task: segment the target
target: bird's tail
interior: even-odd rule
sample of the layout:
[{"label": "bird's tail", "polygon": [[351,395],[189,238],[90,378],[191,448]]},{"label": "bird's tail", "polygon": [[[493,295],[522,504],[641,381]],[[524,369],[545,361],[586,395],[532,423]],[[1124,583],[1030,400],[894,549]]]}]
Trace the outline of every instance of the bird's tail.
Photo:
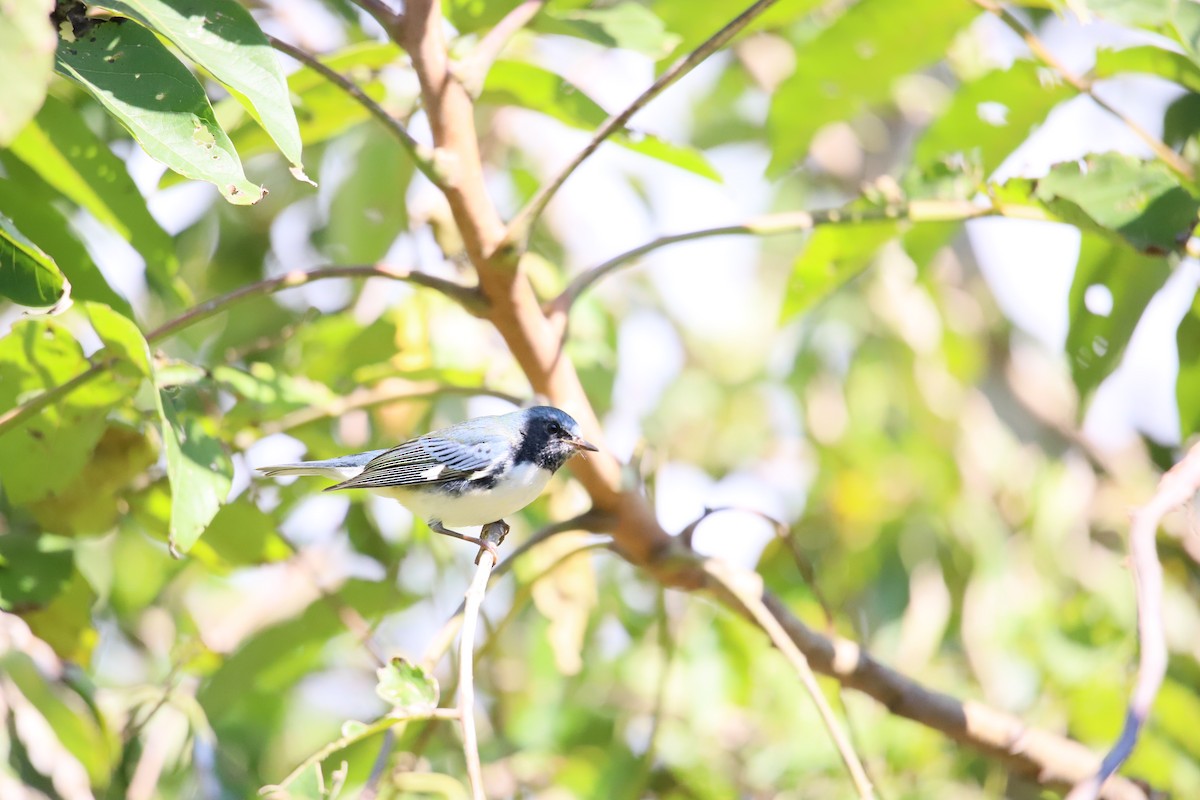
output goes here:
[{"label": "bird's tail", "polygon": [[380,450],[318,461],[309,461],[257,467],[256,469],[268,477],[287,476],[319,475],[342,481],[349,479],[360,473],[365,465],[373,458],[384,451]]}]

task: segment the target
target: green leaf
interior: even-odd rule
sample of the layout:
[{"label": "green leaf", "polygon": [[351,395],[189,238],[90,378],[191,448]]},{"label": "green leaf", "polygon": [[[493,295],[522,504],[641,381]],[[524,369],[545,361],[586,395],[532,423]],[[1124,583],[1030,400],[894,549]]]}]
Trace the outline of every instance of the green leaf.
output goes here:
[{"label": "green leaf", "polygon": [[437,680],[420,666],[409,662],[401,658],[393,658],[389,664],[377,669],[378,682],[375,690],[381,698],[392,705],[395,711],[411,713],[427,711],[436,707],[440,696],[440,692]]},{"label": "green leaf", "polygon": [[114,751],[101,723],[90,714],[78,712],[77,703],[68,704],[63,697],[65,690],[53,684],[41,674],[33,660],[23,652],[13,649],[0,656],[0,672],[12,680],[25,698],[45,720],[53,734],[65,749],[83,765],[93,788],[101,788],[107,785],[113,764]]},{"label": "green leaf", "polygon": [[608,48],[621,48],[641,53],[657,60],[669,55],[681,41],[681,37],[666,30],[663,23],[650,8],[628,1],[600,8],[563,9],[551,6],[533,19],[530,28],[542,33],[566,35],[587,40]]},{"label": "green leaf", "polygon": [[148,281],[157,289],[175,294],[173,282],[178,266],[173,241],[151,215],[141,194],[127,172],[124,163],[111,152],[103,140],[96,136],[74,109],[51,95],[35,119],[12,144],[11,150],[49,185],[87,211],[130,243],[145,258]]},{"label": "green leaf", "polygon": [[1073,162],[1056,165],[1045,177],[1033,182],[1009,182],[1015,186],[1031,187],[1033,197],[1060,219],[1083,229],[1118,238],[1141,252],[1157,256],[1176,251],[1187,238],[1195,225],[1200,201],[1185,190],[1166,166],[1156,161],[1144,161],[1134,157],[1115,153],[1089,155],[1081,163]]},{"label": "green leaf", "polygon": [[96,333],[106,347],[92,358],[98,360],[111,357],[119,360],[111,370],[118,375],[130,375],[137,379],[153,380],[149,346],[137,325],[127,317],[102,304],[86,302],[83,306]]},{"label": "green leaf", "polygon": [[[310,67],[303,67],[290,75],[287,80],[290,93],[297,101],[295,111],[303,144],[309,146],[331,139],[370,118],[370,114],[363,105]],[[403,53],[394,43],[358,43],[320,59],[323,64],[356,81],[365,94],[377,102],[384,101],[387,91],[377,75],[378,70],[396,62]],[[260,127],[243,118],[235,101],[229,100],[217,104],[218,119],[230,119],[228,130],[237,151],[247,158],[271,149],[273,143]]]},{"label": "green leaf", "polygon": [[53,74],[53,56],[56,38],[50,15],[56,4],[51,0],[17,0],[17,2],[5,2],[0,17],[0,84],[5,87],[3,102],[0,106],[0,147],[7,147],[31,118],[36,114],[46,96],[46,91]]},{"label": "green leaf", "polygon": [[824,125],[839,120],[851,120],[869,108],[889,99],[894,79],[924,67],[942,57],[956,33],[980,13],[978,7],[955,0],[914,0],[905,4],[886,0],[861,0],[813,40],[798,47],[795,72],[774,92],[766,126],[773,155],[768,173],[778,175],[803,158],[815,133]]},{"label": "green leaf", "polygon": [[71,207],[63,198],[20,161],[6,151],[0,151],[0,163],[9,176],[8,180],[0,179],[0,214],[8,216],[20,230],[52,257],[63,274],[70,282],[72,299],[99,301],[132,315],[128,302],[114,291],[98,268],[66,216]]},{"label": "green leaf", "polygon": [[1182,320],[1176,334],[1179,369],[1175,391],[1180,414],[1180,431],[1183,442],[1200,431],[1200,292],[1193,299],[1192,306]]},{"label": "green leaf", "polygon": [[213,183],[230,203],[254,204],[264,196],[264,190],[246,180],[239,157],[226,133],[217,123],[202,85],[149,30],[126,20],[114,19],[92,23],[61,39],[57,51],[57,71],[80,83],[125,127],[151,157],[186,177]]},{"label": "green leaf", "polygon": [[21,305],[36,307],[53,306],[69,295],[70,284],[66,280],[53,259],[23,235],[8,218],[0,215],[0,294]]},{"label": "green leaf", "polygon": [[960,87],[945,112],[919,137],[914,156],[916,164],[925,168],[959,154],[965,154],[978,160],[984,176],[991,174],[1041,123],[1055,105],[1075,95],[1075,91],[1032,62],[1016,61],[1009,69],[992,71]]},{"label": "green leaf", "polygon": [[293,167],[293,173],[298,179],[308,180],[303,171],[300,132],[290,100],[288,87],[278,57],[250,13],[234,0],[104,0],[99,4],[135,20],[165,37],[230,90],[232,95],[245,106],[270,136]]},{"label": "green leaf", "polygon": [[[87,666],[99,637],[93,624],[91,612],[97,598],[96,593],[81,572],[78,565],[62,591],[56,594],[47,605],[21,614],[32,633],[50,645],[58,656],[64,660]],[[99,778],[103,780],[108,777],[105,771]]]},{"label": "green leaf", "polygon": [[399,234],[409,227],[405,191],[414,171],[413,161],[395,139],[379,126],[369,126],[350,133],[343,140],[331,145],[330,155],[340,156],[348,170],[346,178],[334,187],[325,226],[314,232],[314,242],[333,263],[373,263],[383,258]]},{"label": "green leaf", "polygon": [[[1066,352],[1074,381],[1082,397],[1088,397],[1117,365],[1147,304],[1169,276],[1169,267],[1165,259],[1145,256],[1095,236],[1085,234],[1082,239],[1080,254],[1069,296],[1069,326],[1066,344]],[[1105,291],[1111,299],[1111,310],[1106,314],[1094,313],[1088,309],[1088,293],[1093,293],[1092,304],[1106,301],[1095,297]]]},{"label": "green leaf", "polygon": [[[726,3],[703,3],[681,2],[677,0],[654,0],[649,4],[656,16],[664,22],[667,30],[680,37],[679,44],[671,55],[676,57],[694,49],[731,21],[743,9]],[[779,0],[750,23],[738,38],[757,31],[778,29],[790,25],[821,5],[820,0]]]},{"label": "green leaf", "polygon": [[[110,373],[106,373],[85,383],[57,399],[28,420],[0,435],[0,481],[10,501],[16,504],[29,503],[60,492],[67,487],[83,467],[104,431],[106,413],[132,394],[132,384]],[[86,371],[90,366],[75,338],[55,319],[37,318],[17,321],[8,337],[0,338],[0,408],[14,408],[30,398],[67,382]]]},{"label": "green leaf", "polygon": [[1097,52],[1093,75],[1098,78],[1106,78],[1128,73],[1152,74],[1174,82],[1194,92],[1200,92],[1200,66],[1184,55],[1152,46],[1141,46],[1119,50],[1101,49]]},{"label": "green leaf", "polygon": [[781,318],[787,320],[801,314],[867,267],[880,247],[899,233],[899,225],[894,220],[841,225],[820,226],[813,232],[793,267],[786,290]]},{"label": "green leaf", "polygon": [[168,536],[173,553],[188,552],[226,501],[232,481],[232,465],[220,442],[206,430],[206,420],[191,414],[182,414],[176,407],[170,394],[162,390],[157,393],[166,457],[168,478],[173,492]]},{"label": "green leaf", "polygon": [[14,611],[46,604],[64,588],[73,571],[73,552],[70,548],[70,539],[46,534],[34,536],[11,533],[0,537],[0,610]]},{"label": "green leaf", "polygon": [[[275,520],[245,497],[221,508],[207,528],[202,539],[193,546],[192,555],[197,558],[222,562],[226,565],[236,566],[255,565],[283,560],[292,556],[293,552],[276,531],[277,526]],[[212,554],[212,559],[206,559],[209,550]]]},{"label": "green leaf", "polygon": [[[594,130],[609,117],[602,107],[569,82],[548,70],[522,62],[499,60],[492,66],[479,99],[480,103],[496,105],[513,105],[537,111],[577,129]],[[673,165],[710,179],[720,181],[720,175],[700,152],[692,148],[669,143],[656,137],[624,131],[612,137],[612,141],[628,149]]]}]

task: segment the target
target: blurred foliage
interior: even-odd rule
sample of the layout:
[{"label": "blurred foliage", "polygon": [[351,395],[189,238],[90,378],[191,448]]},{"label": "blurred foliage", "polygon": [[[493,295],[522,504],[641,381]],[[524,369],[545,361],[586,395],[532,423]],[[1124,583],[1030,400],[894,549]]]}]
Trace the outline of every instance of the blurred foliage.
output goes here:
[{"label": "blurred foliage", "polygon": [[[387,281],[324,281],[253,299],[157,338],[149,333],[203,300],[297,268],[388,261],[470,281],[447,209],[395,139],[358,103],[307,65],[286,74],[259,25],[291,41],[329,43],[321,59],[422,136],[426,128],[408,58],[353,4],[122,1],[97,18],[78,3],[20,2],[0,16],[0,296],[0,716],[0,798],[243,798],[287,780],[290,797],[356,797],[377,764],[387,727],[396,734],[377,775],[380,798],[465,797],[459,740],[445,721],[409,719],[452,701],[456,671],[421,659],[467,583],[470,554],[376,497],[319,495],[317,482],[257,482],[248,468],[269,461],[370,449],[504,405],[487,394],[530,395],[528,384],[490,329],[443,297]],[[1015,154],[1079,93],[1027,51],[992,59],[1002,24],[961,0],[780,1],[686,83],[668,134],[633,126],[600,150],[636,167],[613,171],[652,228],[689,179],[746,186],[734,149],[769,167],[765,206],[779,212],[845,206],[829,225],[764,241],[742,274],[757,304],[734,336],[678,313],[722,252],[701,247],[674,284],[632,272],[579,299],[565,346],[597,411],[634,456],[628,473],[672,520],[752,488],[787,524],[791,542],[763,534],[761,518],[729,511],[699,526],[696,547],[749,560],[802,620],[861,641],[883,662],[956,697],[979,699],[1100,749],[1118,733],[1136,651],[1136,611],[1124,560],[1125,510],[1151,493],[1158,467],[1200,428],[1200,304],[1177,325],[1179,438],[1102,452],[1079,432],[1159,290],[1181,273],[1200,207],[1195,180],[1147,157],[1100,151],[1025,177]],[[799,683],[756,631],[706,600],[665,591],[579,533],[536,546],[489,595],[479,655],[481,747],[490,797],[826,798],[849,795],[840,763]],[[506,48],[478,89],[483,151],[499,206],[511,213],[557,165],[545,148],[602,124],[628,63],[658,74],[730,20],[736,9],[721,3],[552,0]],[[1074,225],[1082,237],[1067,300],[1064,351],[1050,353],[1002,316],[957,218],[915,220],[896,210],[908,200],[991,205],[994,213]],[[1126,772],[1177,798],[1200,796],[1200,582],[1188,520],[1172,520],[1163,541],[1170,668],[1152,718]],[[1075,1],[1132,48],[1096,51],[1091,80],[1169,80],[1173,94],[1161,113],[1164,140],[1200,167],[1200,4]],[[886,798],[1039,796],[985,758],[849,692],[842,699],[859,750]],[[581,254],[573,218],[609,235],[607,200],[575,194],[538,226],[525,267],[544,296],[563,288]],[[460,59],[518,0],[447,0],[453,54]],[[582,489],[565,476],[514,522],[514,538],[585,509]],[[1059,3],[1033,2],[1017,16],[1084,48],[1092,40]]]}]

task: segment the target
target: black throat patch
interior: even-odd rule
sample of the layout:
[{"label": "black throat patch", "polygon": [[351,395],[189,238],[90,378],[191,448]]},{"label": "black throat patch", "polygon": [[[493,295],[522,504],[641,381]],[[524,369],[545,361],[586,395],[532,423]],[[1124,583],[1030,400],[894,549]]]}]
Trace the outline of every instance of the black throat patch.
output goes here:
[{"label": "black throat patch", "polygon": [[543,420],[532,419],[526,422],[522,432],[522,443],[514,458],[514,465],[530,462],[553,473],[560,469],[573,454],[573,448],[552,436]]}]

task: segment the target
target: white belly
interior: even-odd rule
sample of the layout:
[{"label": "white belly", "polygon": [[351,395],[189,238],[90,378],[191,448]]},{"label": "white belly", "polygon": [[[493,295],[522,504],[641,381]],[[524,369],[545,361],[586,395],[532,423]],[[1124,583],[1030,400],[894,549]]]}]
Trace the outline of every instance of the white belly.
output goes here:
[{"label": "white belly", "polygon": [[416,516],[428,522],[439,521],[448,527],[482,525],[506,518],[533,502],[543,491],[551,476],[550,472],[530,463],[512,468],[492,489],[466,493],[456,496],[438,494],[433,491],[396,487],[373,489],[379,494],[396,499]]}]

